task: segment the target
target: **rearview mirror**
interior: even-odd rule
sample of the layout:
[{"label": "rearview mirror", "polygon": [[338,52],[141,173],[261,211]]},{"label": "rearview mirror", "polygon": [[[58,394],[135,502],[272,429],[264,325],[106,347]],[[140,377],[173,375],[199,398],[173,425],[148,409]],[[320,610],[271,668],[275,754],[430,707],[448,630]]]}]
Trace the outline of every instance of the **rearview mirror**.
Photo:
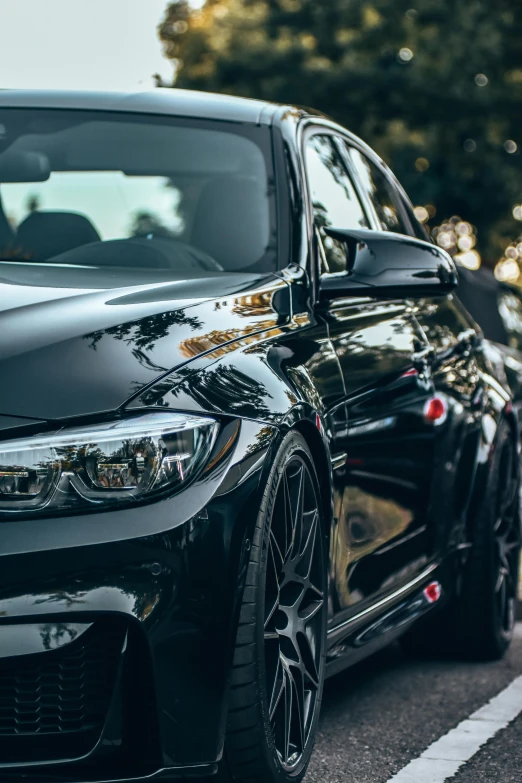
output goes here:
[{"label": "rearview mirror", "polygon": [[13,152],[9,150],[0,155],[0,183],[17,183],[40,182],[48,180],[50,176],[50,166],[48,158],[44,155],[37,152],[25,151]]},{"label": "rearview mirror", "polygon": [[384,231],[325,228],[325,234],[343,243],[346,249],[347,272],[322,274],[320,284],[320,299],[328,299],[350,296],[365,296],[386,298],[432,296],[450,293],[456,286],[458,281],[457,270],[451,257],[442,249],[428,242],[400,234]]}]

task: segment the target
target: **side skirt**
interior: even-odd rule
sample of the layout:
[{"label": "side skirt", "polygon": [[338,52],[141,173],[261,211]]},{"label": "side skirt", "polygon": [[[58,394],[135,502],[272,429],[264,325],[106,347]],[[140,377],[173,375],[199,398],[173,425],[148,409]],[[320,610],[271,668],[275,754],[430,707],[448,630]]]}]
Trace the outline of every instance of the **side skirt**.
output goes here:
[{"label": "side skirt", "polygon": [[326,667],[326,676],[329,677],[354,664],[392,642],[399,637],[416,621],[442,604],[447,596],[441,585],[448,582],[441,576],[442,568],[436,564],[432,564],[418,576],[399,589],[340,624],[330,629],[328,633],[328,647]]}]

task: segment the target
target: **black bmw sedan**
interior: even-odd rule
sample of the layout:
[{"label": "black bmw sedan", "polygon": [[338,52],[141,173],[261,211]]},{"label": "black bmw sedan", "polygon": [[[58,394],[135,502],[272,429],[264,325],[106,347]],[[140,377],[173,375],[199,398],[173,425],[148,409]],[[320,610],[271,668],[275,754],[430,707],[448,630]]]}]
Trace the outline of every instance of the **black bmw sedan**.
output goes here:
[{"label": "black bmw sedan", "polygon": [[268,783],[300,782],[313,750],[324,679],[399,637],[407,650],[490,659],[505,653],[513,633],[519,546],[517,424],[509,395],[483,349],[480,331],[455,295],[457,273],[449,256],[429,242],[398,182],[375,154],[351,133],[319,115],[285,106],[185,91],[158,90],[142,95],[0,91],[0,780],[65,783],[161,780],[218,775],[221,781]]}]

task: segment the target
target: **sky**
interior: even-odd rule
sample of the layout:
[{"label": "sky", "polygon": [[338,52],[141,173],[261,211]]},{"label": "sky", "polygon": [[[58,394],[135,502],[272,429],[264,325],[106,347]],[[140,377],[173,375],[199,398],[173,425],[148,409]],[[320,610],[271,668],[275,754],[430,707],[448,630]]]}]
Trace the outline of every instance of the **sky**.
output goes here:
[{"label": "sky", "polygon": [[[172,79],[173,67],[163,56],[156,30],[169,0],[0,0],[0,88],[56,88],[133,90],[155,86],[151,75],[158,72],[166,82]],[[200,0],[195,0],[194,5],[201,5]]]}]

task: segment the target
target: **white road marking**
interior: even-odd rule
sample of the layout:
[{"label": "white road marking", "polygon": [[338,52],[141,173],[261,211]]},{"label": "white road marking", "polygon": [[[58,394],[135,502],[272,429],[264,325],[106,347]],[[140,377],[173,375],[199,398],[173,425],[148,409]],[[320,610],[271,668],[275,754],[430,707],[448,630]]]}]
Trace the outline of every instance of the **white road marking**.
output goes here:
[{"label": "white road marking", "polygon": [[[522,711],[522,675],[514,680],[508,687],[434,743],[416,759],[411,762],[388,781],[388,783],[443,783],[454,775],[462,765],[474,756],[481,747],[499,731],[507,727]],[[515,638],[522,638],[522,623],[517,623],[515,630]]]}]

